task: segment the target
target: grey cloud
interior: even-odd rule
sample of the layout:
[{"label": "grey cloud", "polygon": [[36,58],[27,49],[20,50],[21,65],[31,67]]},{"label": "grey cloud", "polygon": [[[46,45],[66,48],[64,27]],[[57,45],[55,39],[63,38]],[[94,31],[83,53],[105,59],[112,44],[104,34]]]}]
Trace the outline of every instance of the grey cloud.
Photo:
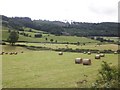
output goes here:
[{"label": "grey cloud", "polygon": [[112,15],[117,13],[117,8],[111,7],[106,7],[102,6],[104,7],[100,6],[92,6],[92,5],[88,7],[89,9],[92,13],[101,14],[108,15]]}]

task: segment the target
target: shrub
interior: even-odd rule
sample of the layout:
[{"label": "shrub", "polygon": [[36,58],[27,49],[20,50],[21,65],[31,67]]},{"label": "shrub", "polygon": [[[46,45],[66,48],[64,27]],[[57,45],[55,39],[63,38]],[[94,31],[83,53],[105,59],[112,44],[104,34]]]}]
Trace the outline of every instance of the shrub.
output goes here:
[{"label": "shrub", "polygon": [[35,34],[36,39],[37,38],[41,38],[42,36],[42,34]]},{"label": "shrub", "polygon": [[119,69],[116,67],[111,66],[107,63],[103,61],[102,66],[101,64],[101,69],[100,69],[98,74],[99,76],[95,83],[92,84],[92,87],[95,88],[119,88],[120,82],[119,83],[120,79],[120,78],[117,77],[120,76],[120,69]]}]

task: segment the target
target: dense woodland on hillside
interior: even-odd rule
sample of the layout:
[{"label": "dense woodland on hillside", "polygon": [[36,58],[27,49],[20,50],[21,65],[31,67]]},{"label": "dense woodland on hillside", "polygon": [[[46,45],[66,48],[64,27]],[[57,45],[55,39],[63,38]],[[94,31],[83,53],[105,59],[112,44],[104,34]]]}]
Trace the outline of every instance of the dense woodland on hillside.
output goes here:
[{"label": "dense woodland on hillside", "polygon": [[72,35],[81,36],[112,36],[110,37],[118,36],[118,23],[112,22],[107,22],[97,23],[93,23],[77,22],[70,22],[72,23],[66,22],[56,21],[40,20],[31,20],[31,18],[27,17],[12,17],[2,16],[2,21],[3,25],[8,27],[12,29],[21,30],[23,30],[23,27],[26,27],[35,29],[45,31],[52,34],[59,35],[70,35],[74,36]]}]

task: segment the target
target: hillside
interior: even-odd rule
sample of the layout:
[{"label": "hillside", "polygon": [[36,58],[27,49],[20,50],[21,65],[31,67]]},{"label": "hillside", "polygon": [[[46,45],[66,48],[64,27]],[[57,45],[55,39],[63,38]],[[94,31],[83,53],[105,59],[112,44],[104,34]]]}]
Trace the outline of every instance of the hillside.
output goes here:
[{"label": "hillside", "polygon": [[[52,42],[49,40],[53,39],[53,44],[54,42],[57,43],[78,43],[76,42],[85,43],[96,43],[100,41],[90,39],[90,38],[83,37],[71,36],[56,36],[52,34],[47,34],[47,33],[43,31],[39,31],[34,29],[30,29],[33,31],[29,32],[29,29],[31,28],[24,28],[24,33],[29,35],[27,36],[25,36],[20,34],[22,31],[19,31],[19,39],[18,41],[22,42],[20,41],[24,42],[22,41],[31,42],[49,42],[47,43]],[[3,27],[2,32],[2,40],[6,41],[10,33],[8,32],[9,30],[9,28],[5,27]],[[33,36],[37,33],[41,33],[42,35],[42,37],[40,38],[36,38]],[[47,37],[47,41],[46,39]]]},{"label": "hillside", "polygon": [[118,36],[118,25],[117,23],[109,22],[97,23],[93,23],[77,22],[70,22],[72,23],[66,22],[56,21],[40,20],[31,20],[31,18],[27,17],[12,17],[2,16],[2,20],[3,26],[10,27],[8,28],[13,28],[19,30],[24,28],[22,27],[26,27],[35,29],[39,31],[40,30],[47,32],[51,34],[58,35],[56,36],[63,35],[70,35],[75,36],[73,35],[80,36],[108,36],[113,37]]}]

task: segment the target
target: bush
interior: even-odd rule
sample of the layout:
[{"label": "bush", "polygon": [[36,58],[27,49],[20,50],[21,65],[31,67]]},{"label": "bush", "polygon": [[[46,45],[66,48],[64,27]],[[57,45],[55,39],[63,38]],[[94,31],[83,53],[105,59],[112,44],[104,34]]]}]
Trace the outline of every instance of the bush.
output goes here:
[{"label": "bush", "polygon": [[42,36],[42,34],[35,34],[35,38],[41,38]]},{"label": "bush", "polygon": [[95,88],[119,88],[120,82],[119,83],[120,79],[120,78],[117,77],[120,76],[120,69],[119,69],[116,67],[111,66],[107,63],[103,61],[102,66],[101,64],[101,69],[100,69],[98,74],[99,76],[95,83],[92,84],[92,87]]}]

